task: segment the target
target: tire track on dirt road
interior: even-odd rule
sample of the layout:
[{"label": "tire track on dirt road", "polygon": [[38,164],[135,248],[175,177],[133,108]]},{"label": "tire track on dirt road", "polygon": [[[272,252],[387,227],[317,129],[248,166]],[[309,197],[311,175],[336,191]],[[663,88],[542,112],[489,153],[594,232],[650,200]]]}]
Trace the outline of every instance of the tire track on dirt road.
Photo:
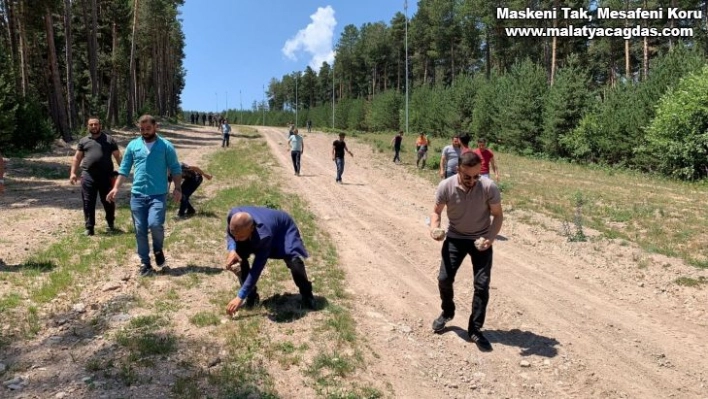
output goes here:
[{"label": "tire track on dirt road", "polygon": [[[347,157],[343,185],[334,184],[335,167],[331,159],[332,136],[315,133],[305,135],[305,151],[302,161],[302,177],[293,176],[285,130],[260,128],[283,171],[286,189],[304,197],[318,221],[334,238],[354,303],[358,330],[379,357],[371,363],[370,370],[390,382],[398,397],[467,397],[487,393],[499,397],[697,397],[706,396],[707,349],[701,340],[708,332],[705,325],[680,317],[682,294],[658,299],[610,269],[602,269],[583,258],[564,253],[563,238],[530,229],[508,213],[502,233],[510,240],[495,242],[495,262],[486,330],[495,348],[493,353],[480,354],[474,345],[461,340],[470,310],[472,291],[470,261],[459,272],[456,287],[457,316],[446,334],[432,335],[429,323],[440,313],[437,286],[440,244],[428,238],[424,220],[431,210],[435,187],[421,177],[410,174],[405,168],[379,159],[369,147],[350,141],[354,157]],[[629,296],[644,299],[637,304],[622,300]]]}]

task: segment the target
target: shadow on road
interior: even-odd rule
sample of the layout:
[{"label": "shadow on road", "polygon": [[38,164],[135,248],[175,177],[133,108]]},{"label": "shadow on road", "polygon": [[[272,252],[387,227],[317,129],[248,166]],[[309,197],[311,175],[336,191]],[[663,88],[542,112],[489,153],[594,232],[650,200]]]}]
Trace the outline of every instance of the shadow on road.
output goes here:
[{"label": "shadow on road", "polygon": [[[516,328],[511,330],[482,330],[484,334],[492,344],[499,344],[507,346],[514,346],[522,349],[520,353],[521,356],[529,356],[533,355],[551,358],[557,356],[558,352],[557,345],[561,344],[554,338],[548,337],[536,334],[530,331],[523,331]],[[453,332],[466,342],[472,342],[470,339],[466,330],[460,327],[454,326],[448,326],[439,333],[444,334],[448,332]]]}]

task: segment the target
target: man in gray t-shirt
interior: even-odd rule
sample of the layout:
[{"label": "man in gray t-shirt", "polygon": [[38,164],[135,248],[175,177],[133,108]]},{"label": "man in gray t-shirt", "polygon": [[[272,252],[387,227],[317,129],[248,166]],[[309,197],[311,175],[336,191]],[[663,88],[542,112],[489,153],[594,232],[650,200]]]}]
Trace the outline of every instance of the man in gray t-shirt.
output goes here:
[{"label": "man in gray t-shirt", "polygon": [[[435,205],[431,218],[431,238],[438,240],[445,239],[442,248],[442,259],[438,279],[442,313],[433,323],[432,327],[435,332],[442,332],[447,322],[453,319],[455,310],[453,283],[456,275],[465,257],[469,254],[473,265],[474,281],[474,293],[471,313],[468,325],[468,332],[471,340],[483,351],[492,351],[491,345],[480,331],[484,324],[489,296],[489,286],[492,263],[492,245],[502,227],[503,217],[500,191],[492,179],[480,179],[481,159],[476,153],[468,152],[460,156],[456,174],[441,181],[436,192]],[[441,213],[446,206],[449,223],[446,238],[437,234],[435,230],[440,229]]]},{"label": "man in gray t-shirt", "polygon": [[439,176],[442,180],[455,174],[457,170],[458,162],[461,152],[460,134],[456,134],[452,140],[452,144],[443,148],[441,156]]}]

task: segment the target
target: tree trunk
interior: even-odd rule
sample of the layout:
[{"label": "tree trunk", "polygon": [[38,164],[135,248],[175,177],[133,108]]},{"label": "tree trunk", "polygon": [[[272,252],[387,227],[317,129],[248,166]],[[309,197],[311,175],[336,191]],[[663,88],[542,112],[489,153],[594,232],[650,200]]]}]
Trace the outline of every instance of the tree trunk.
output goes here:
[{"label": "tree trunk", "polygon": [[455,78],[455,47],[454,43],[452,44],[451,45],[451,84],[454,82]]},{"label": "tree trunk", "polygon": [[21,92],[23,97],[27,96],[29,84],[29,75],[27,51],[26,27],[23,19],[25,2],[20,2],[20,11],[18,16],[17,14],[17,24],[19,36],[19,44],[20,68]]},{"label": "tree trunk", "polygon": [[[625,56],[625,75],[628,80],[631,76],[630,61],[630,40],[625,40],[624,44]],[[630,6],[630,0],[625,0],[626,7],[626,11],[628,11]],[[629,27],[629,20],[625,18],[625,27]]]},{"label": "tree trunk", "polygon": [[[16,14],[12,0],[4,0],[2,4],[6,13],[8,33],[8,40],[10,45],[11,59],[14,71],[16,72],[20,69],[18,51],[19,53],[18,46],[17,31],[15,17]],[[18,93],[20,92],[22,86],[19,74],[15,73],[15,87]]]},{"label": "tree trunk", "polygon": [[[97,53],[98,49],[97,38],[97,26],[96,7],[95,0],[83,0],[83,13],[87,34],[88,63],[89,65],[89,76],[91,84],[91,94],[94,98],[98,96],[99,91],[98,84],[98,74],[97,70],[98,58]],[[90,10],[90,16],[88,13]]]},{"label": "tree trunk", "polygon": [[65,51],[66,73],[67,96],[68,118],[68,127],[70,131],[74,130],[77,118],[74,94],[73,69],[72,42],[71,6],[71,0],[64,0],[64,17],[65,39]]},{"label": "tree trunk", "polygon": [[134,0],[133,17],[133,22],[131,38],[130,60],[129,67],[130,78],[129,79],[129,88],[127,108],[127,119],[126,124],[131,127],[134,123],[133,116],[136,112],[135,108],[136,98],[136,76],[135,43],[136,39],[135,36],[136,28],[138,21],[138,12],[139,0]]},{"label": "tree trunk", "polygon": [[47,43],[50,79],[51,80],[50,89],[50,100],[55,104],[52,114],[52,118],[61,135],[65,142],[72,141],[71,133],[68,126],[65,104],[62,91],[62,86],[59,69],[56,50],[54,42],[54,37],[52,16],[49,7],[45,7],[45,26]]},{"label": "tree trunk", "polygon": [[486,79],[489,80],[491,76],[491,52],[490,33],[490,29],[488,26],[486,29],[486,43],[485,47],[486,67]]},{"label": "tree trunk", "polygon": [[[643,64],[643,68],[642,70],[643,74],[642,78],[644,81],[647,80],[648,76],[648,61],[649,63],[648,56],[648,38],[646,35],[643,39],[643,58],[642,62]],[[648,0],[644,0],[644,4],[643,5],[646,10],[648,6],[647,1]],[[644,26],[647,26],[647,22],[648,21],[644,20]]]},{"label": "tree trunk", "polygon": [[117,23],[114,21],[112,25],[112,69],[109,93],[107,106],[106,123],[110,126],[118,123],[117,96],[117,85],[118,73],[117,62],[118,40]]}]

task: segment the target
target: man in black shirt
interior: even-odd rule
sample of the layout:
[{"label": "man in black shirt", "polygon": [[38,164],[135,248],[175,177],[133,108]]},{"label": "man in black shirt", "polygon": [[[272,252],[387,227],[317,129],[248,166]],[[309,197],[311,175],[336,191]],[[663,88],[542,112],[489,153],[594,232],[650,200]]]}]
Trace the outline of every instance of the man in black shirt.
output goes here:
[{"label": "man in black shirt", "polygon": [[399,163],[401,162],[400,158],[400,154],[401,146],[403,138],[403,131],[399,131],[397,135],[392,139],[391,144],[393,145],[394,151],[394,156],[393,161],[394,163],[398,161]]},{"label": "man in black shirt", "polygon": [[354,154],[348,149],[346,144],[344,140],[345,136],[344,132],[339,134],[339,139],[333,142],[332,155],[332,160],[336,162],[337,171],[336,182],[342,184],[342,176],[344,169],[345,162],[344,160],[345,154],[345,150],[351,157]]},{"label": "man in black shirt", "polygon": [[115,158],[116,162],[120,165],[122,157],[115,139],[102,132],[100,121],[96,116],[88,119],[88,129],[90,134],[79,141],[70,171],[70,183],[74,184],[78,181],[77,170],[81,167],[81,181],[83,205],[85,220],[85,235],[94,236],[96,197],[98,195],[106,213],[106,219],[109,230],[114,230],[115,210],[115,204],[106,200],[106,196],[112,188],[114,173],[114,167],[111,157]]}]

